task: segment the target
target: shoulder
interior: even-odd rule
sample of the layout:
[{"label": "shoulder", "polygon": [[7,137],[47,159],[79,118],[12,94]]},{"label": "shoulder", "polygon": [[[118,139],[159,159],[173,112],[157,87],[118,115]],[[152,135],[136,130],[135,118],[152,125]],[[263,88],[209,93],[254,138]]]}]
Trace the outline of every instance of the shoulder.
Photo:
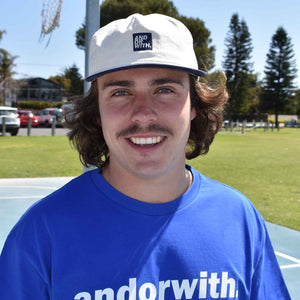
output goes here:
[{"label": "shoulder", "polygon": [[259,226],[263,225],[264,221],[262,217],[251,201],[242,193],[236,189],[232,187],[207,177],[199,172],[192,168],[191,169],[194,177],[198,184],[196,184],[198,196],[206,206],[221,215],[236,218],[240,220],[243,218],[258,224]]},{"label": "shoulder", "polygon": [[97,176],[101,177],[98,170],[93,170],[84,173],[77,177],[73,179],[63,186],[55,191],[44,198],[36,202],[29,210],[37,210],[45,208],[43,207],[49,208],[52,206],[56,207],[57,206],[62,206],[70,204],[76,204],[76,202],[88,197],[94,193],[93,177]]},{"label": "shoulder", "polygon": [[95,197],[95,189],[92,177],[98,175],[96,170],[86,172],[72,180],[51,194],[36,202],[31,206],[29,207],[18,221],[11,232],[11,234],[18,231],[27,230],[31,230],[41,228],[43,225],[51,223],[49,221],[57,223],[60,218],[64,216],[66,217],[70,214],[78,214],[83,207],[88,205],[88,199]]},{"label": "shoulder", "polygon": [[200,190],[201,188],[201,193],[204,193],[213,197],[219,196],[219,197],[223,199],[228,197],[231,199],[237,199],[242,200],[247,202],[249,201],[246,196],[236,189],[230,186],[210,178],[204,175],[198,171],[191,167],[191,171],[193,175],[194,179],[198,184],[197,185]]},{"label": "shoulder", "polygon": [[200,183],[198,190],[197,209],[201,212],[201,216],[213,230],[213,231],[222,233],[227,232],[228,236],[234,237],[235,242],[242,241],[242,244],[255,245],[251,250],[250,248],[246,251],[254,251],[252,255],[255,255],[255,261],[257,261],[260,255],[261,250],[264,246],[267,235],[267,231],[263,217],[248,198],[239,191],[227,185],[211,179],[196,171],[195,172],[195,176],[197,176]]}]

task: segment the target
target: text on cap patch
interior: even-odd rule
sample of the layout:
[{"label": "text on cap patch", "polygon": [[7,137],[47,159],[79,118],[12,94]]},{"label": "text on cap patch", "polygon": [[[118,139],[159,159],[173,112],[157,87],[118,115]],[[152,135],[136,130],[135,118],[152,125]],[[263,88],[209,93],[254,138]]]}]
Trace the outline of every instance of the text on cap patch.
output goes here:
[{"label": "text on cap patch", "polygon": [[152,34],[150,33],[134,33],[133,36],[133,50],[135,51],[152,50]]}]

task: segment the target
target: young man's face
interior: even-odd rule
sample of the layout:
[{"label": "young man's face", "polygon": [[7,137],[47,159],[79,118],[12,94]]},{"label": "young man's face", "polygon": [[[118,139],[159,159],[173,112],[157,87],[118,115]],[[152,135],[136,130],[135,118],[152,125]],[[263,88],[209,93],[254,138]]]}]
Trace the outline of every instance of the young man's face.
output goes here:
[{"label": "young man's face", "polygon": [[97,79],[98,95],[101,123],[103,134],[110,152],[110,161],[107,168],[111,171],[135,176],[141,178],[152,178],[171,174],[170,172],[182,171],[185,165],[185,148],[190,130],[190,122],[195,116],[195,111],[191,108],[189,75],[185,72],[161,68],[136,68],[107,74]]}]

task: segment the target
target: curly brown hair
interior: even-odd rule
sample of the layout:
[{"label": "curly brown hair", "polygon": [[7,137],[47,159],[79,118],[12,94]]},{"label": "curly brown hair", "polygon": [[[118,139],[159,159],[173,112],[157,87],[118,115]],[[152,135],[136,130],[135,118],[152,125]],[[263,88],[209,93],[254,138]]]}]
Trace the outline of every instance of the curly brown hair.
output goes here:
[{"label": "curly brown hair", "polygon": [[[190,133],[186,149],[186,159],[192,159],[202,154],[206,154],[216,134],[221,129],[223,118],[223,109],[228,97],[225,84],[225,80],[218,80],[221,82],[215,87],[209,82],[209,78],[200,81],[192,75],[190,75],[190,89],[191,105],[195,108],[197,113],[196,117],[192,120]],[[80,159],[84,166],[92,165],[98,167],[102,170],[109,164],[109,151],[102,132],[98,102],[98,92],[96,79],[94,80],[87,96],[76,101],[72,110],[67,113],[66,120],[66,127],[70,129],[68,133],[69,139],[79,153]]]}]

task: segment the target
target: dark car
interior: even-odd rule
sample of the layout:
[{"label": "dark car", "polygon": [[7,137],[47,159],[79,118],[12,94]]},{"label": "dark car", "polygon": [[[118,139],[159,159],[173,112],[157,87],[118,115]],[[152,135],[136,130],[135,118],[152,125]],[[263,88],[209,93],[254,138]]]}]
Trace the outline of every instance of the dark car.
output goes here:
[{"label": "dark car", "polygon": [[296,128],[300,127],[300,122],[298,122],[294,119],[286,122],[285,123],[285,127],[295,127],[293,128],[297,127]]}]

